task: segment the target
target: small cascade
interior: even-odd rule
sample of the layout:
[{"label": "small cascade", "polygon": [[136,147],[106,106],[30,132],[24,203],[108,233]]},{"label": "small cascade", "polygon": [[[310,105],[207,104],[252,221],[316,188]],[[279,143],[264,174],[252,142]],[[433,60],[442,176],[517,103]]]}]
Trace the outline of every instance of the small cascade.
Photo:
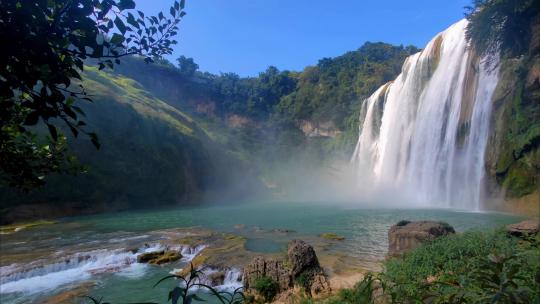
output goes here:
[{"label": "small cascade", "polygon": [[497,62],[487,66],[485,58],[479,58],[469,46],[465,36],[467,21],[461,20],[431,40],[424,50],[407,58],[400,74],[394,81],[381,87],[363,103],[361,114],[359,138],[352,159],[358,175],[359,184],[385,192],[393,191],[424,206],[437,207],[448,207],[472,210],[482,210],[483,189],[485,173],[484,156],[488,137],[493,93],[498,81],[498,71]]},{"label": "small cascade", "polygon": [[94,251],[78,253],[53,263],[45,264],[45,261],[37,261],[31,265],[15,265],[5,266],[0,268],[0,293],[23,292],[39,292],[45,290],[54,289],[61,285],[69,283],[88,279],[93,275],[110,272],[116,272],[129,266],[136,263],[136,254],[122,250],[94,250]]},{"label": "small cascade", "polygon": [[55,289],[61,286],[75,282],[85,281],[96,275],[111,273],[133,278],[143,276],[148,266],[147,264],[137,263],[137,256],[143,253],[166,250],[173,250],[180,251],[183,256],[180,262],[189,263],[207,246],[203,245],[192,247],[186,245],[168,246],[158,243],[151,243],[143,246],[133,252],[122,249],[101,249],[77,253],[54,260],[38,260],[28,264],[14,264],[0,267],[0,294],[23,292],[24,293],[36,293]]}]

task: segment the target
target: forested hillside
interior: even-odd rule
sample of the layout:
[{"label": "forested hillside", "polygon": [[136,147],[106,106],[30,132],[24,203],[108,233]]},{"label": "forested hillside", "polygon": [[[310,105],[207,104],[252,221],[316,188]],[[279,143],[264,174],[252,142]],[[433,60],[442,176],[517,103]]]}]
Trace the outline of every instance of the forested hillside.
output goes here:
[{"label": "forested hillside", "polygon": [[404,59],[417,49],[378,43],[367,43],[359,49],[335,58],[326,58],[300,72],[281,71],[271,66],[257,77],[242,78],[232,73],[217,75],[199,72],[194,67],[176,66],[164,60],[149,65],[139,58],[127,58],[112,71],[101,71],[87,66],[83,84],[94,102],[78,101],[87,116],[88,129],[98,134],[102,147],[96,151],[89,140],[68,137],[70,151],[84,168],[84,172],[75,176],[55,175],[48,178],[46,185],[28,193],[5,189],[2,193],[3,220],[9,221],[13,219],[69,215],[130,208],[140,208],[162,205],[238,200],[252,195],[283,194],[281,187],[298,181],[299,176],[308,176],[327,165],[327,160],[347,160],[357,135],[359,103],[378,86],[390,80],[398,74]]}]

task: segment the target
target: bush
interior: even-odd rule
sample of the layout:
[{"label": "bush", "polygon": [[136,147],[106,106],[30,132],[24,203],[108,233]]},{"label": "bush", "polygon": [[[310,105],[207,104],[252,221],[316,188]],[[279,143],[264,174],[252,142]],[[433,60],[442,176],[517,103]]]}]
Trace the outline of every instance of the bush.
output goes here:
[{"label": "bush", "polygon": [[264,276],[257,279],[256,279],[254,288],[265,300],[267,302],[271,302],[278,293],[279,291],[279,284],[271,278],[269,277]]},{"label": "bush", "polygon": [[385,264],[385,271],[381,276],[385,285],[385,291],[392,296],[393,302],[422,301],[429,298],[431,302],[438,303],[470,302],[517,303],[530,303],[539,296],[540,285],[535,281],[535,275],[540,272],[540,252],[538,248],[538,239],[525,241],[508,236],[504,231],[496,231],[487,233],[477,232],[469,232],[459,235],[453,235],[439,239],[430,244],[423,245],[399,258],[388,260]]}]

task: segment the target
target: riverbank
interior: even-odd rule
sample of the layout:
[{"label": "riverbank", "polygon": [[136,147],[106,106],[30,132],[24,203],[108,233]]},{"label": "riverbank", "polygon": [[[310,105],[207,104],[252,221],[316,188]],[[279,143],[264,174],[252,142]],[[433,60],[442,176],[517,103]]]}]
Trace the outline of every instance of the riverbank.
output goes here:
[{"label": "riverbank", "polygon": [[[168,293],[167,286],[151,288],[162,277],[186,268],[186,259],[162,265],[151,265],[136,262],[138,255],[149,250],[179,249],[184,257],[192,256],[192,263],[207,266],[218,279],[216,286],[231,284],[244,265],[255,257],[278,258],[284,254],[288,242],[294,239],[302,239],[314,247],[322,267],[328,272],[330,283],[336,286],[350,286],[360,275],[369,271],[379,271],[388,247],[387,232],[391,225],[404,218],[413,220],[432,219],[448,222],[460,231],[472,229],[490,229],[518,221],[520,217],[496,213],[473,213],[428,209],[369,209],[331,203],[327,204],[307,203],[255,203],[246,205],[186,208],[118,213],[60,219],[56,224],[31,227],[9,235],[1,235],[0,250],[0,289],[5,303],[34,302],[77,290],[87,290],[91,295],[102,296],[109,302],[164,301],[160,296]],[[125,290],[131,290],[126,297]]]}]

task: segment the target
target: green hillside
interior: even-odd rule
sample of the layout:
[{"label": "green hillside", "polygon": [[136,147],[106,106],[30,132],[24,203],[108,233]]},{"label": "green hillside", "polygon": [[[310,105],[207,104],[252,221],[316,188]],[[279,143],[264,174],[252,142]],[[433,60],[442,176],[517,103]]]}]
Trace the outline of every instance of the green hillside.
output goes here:
[{"label": "green hillside", "polygon": [[[20,216],[25,217],[24,205],[46,203],[45,212],[64,215],[136,207],[146,207],[179,203],[199,203],[206,200],[219,201],[242,198],[246,193],[261,189],[261,185],[244,163],[231,151],[214,139],[219,136],[208,131],[199,122],[180,110],[155,97],[133,79],[87,67],[83,83],[94,102],[79,101],[79,105],[83,108],[88,118],[88,129],[98,133],[102,148],[96,150],[89,140],[83,137],[78,139],[68,138],[71,151],[85,167],[86,172],[75,176],[51,176],[45,186],[26,194],[10,190],[2,191],[2,203],[5,219]],[[16,211],[7,207],[17,205]]]}]

